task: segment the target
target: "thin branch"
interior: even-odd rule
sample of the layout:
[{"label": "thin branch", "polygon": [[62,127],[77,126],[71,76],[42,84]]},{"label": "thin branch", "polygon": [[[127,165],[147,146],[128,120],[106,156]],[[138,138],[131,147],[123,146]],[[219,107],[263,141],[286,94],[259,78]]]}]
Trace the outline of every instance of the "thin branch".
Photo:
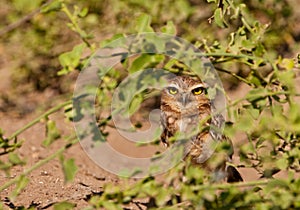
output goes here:
[{"label": "thin branch", "polygon": [[27,22],[33,18],[36,14],[40,13],[41,8],[45,6],[51,2],[53,0],[50,0],[48,1],[40,7],[35,10],[34,10],[20,19],[15,22],[10,24],[1,30],[0,31],[0,37],[11,31],[12,31],[19,27],[23,24]]},{"label": "thin branch", "polygon": [[261,59],[265,62],[269,61],[261,57],[259,57],[243,54],[224,53],[193,53],[196,55],[203,57],[226,57],[239,58],[243,58],[248,60],[252,60]]},{"label": "thin branch", "polygon": [[19,129],[11,135],[8,139],[11,140],[13,139],[23,132],[39,122],[43,119],[56,112],[62,108],[72,103],[72,100],[68,100],[70,101],[67,101],[54,107],[43,114],[36,118],[32,121],[23,127]]},{"label": "thin branch", "polygon": [[227,70],[217,67],[213,67],[218,71],[223,72],[229,74],[235,78],[245,83],[250,86],[253,86],[252,83],[240,76],[239,76],[236,74]]},{"label": "thin branch", "polygon": [[71,22],[72,26],[73,24],[74,29],[73,31],[77,32],[80,37],[85,44],[90,48],[92,48],[92,46],[89,42],[87,38],[87,36],[85,32],[81,29],[77,22],[77,21],[71,13],[70,11],[64,3],[63,2],[61,11],[63,11],[67,16]]},{"label": "thin branch", "polygon": [[71,146],[78,142],[78,138],[71,140],[75,136],[72,136],[68,138],[70,139],[66,141],[70,141],[71,142],[58,149],[57,151],[46,158],[41,160],[31,167],[25,170],[24,171],[24,172],[7,182],[0,186],[0,192],[12,185],[17,183],[22,176],[26,176],[32,172],[33,171],[50,161],[55,158],[62,153]]},{"label": "thin branch", "polygon": [[256,181],[242,182],[231,183],[215,184],[208,184],[202,185],[198,188],[196,188],[200,190],[205,189],[227,189],[233,187],[248,187],[261,185],[265,185],[269,183],[271,181],[269,180],[254,180]]}]

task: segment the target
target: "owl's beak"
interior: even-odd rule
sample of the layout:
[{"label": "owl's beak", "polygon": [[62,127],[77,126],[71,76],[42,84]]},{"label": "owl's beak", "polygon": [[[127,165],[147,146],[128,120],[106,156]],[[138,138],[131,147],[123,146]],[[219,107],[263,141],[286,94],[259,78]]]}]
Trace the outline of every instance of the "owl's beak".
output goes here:
[{"label": "owl's beak", "polygon": [[181,104],[182,102],[183,107],[187,107],[185,106],[190,102],[189,97],[189,95],[187,94],[183,94],[181,100]]}]

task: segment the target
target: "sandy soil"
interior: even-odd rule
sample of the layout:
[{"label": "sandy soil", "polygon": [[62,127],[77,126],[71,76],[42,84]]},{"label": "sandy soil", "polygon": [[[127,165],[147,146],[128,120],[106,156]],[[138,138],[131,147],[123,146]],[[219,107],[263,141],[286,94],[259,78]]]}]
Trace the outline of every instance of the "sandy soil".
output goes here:
[{"label": "sandy soil", "polygon": [[[78,172],[73,183],[65,184],[63,175],[60,163],[58,159],[53,160],[44,165],[31,173],[29,177],[30,181],[26,188],[23,190],[19,196],[12,200],[7,199],[15,186],[11,186],[0,193],[0,200],[5,203],[5,208],[10,209],[16,209],[21,206],[28,207],[33,206],[38,209],[51,209],[55,203],[63,201],[69,201],[76,204],[76,210],[88,206],[88,199],[90,195],[101,192],[102,186],[106,183],[118,183],[123,182],[117,176],[102,169],[91,160],[79,144],[78,144],[65,151],[66,158],[74,158],[78,167]],[[64,140],[60,139],[54,143],[48,148],[40,146],[45,137],[45,127],[43,123],[39,123],[20,135],[18,139],[25,139],[23,146],[19,150],[20,156],[25,159],[27,163],[24,167],[18,166],[13,169],[9,177],[1,172],[0,177],[0,184],[5,183],[50,154],[54,152],[59,148],[64,145]],[[38,109],[39,105],[50,102],[49,93],[35,93],[31,96],[36,100],[26,99],[21,99],[28,103],[34,103],[37,110],[20,118],[13,110],[9,112],[0,112],[0,127],[5,131],[5,135],[9,136],[15,131],[20,128],[43,112],[43,110]],[[72,124],[64,122],[63,110],[51,116],[58,124],[58,126],[64,136],[72,132],[73,128]],[[254,170],[246,169],[239,169],[245,181],[257,179],[258,177]],[[242,86],[229,94],[232,99],[242,97],[248,87]],[[232,140],[234,145],[238,150],[238,145],[243,143],[245,139],[241,134]],[[130,145],[115,143],[114,146],[126,152]],[[2,91],[5,91],[8,83],[0,85]],[[141,150],[140,154],[146,155],[147,150]],[[114,139],[118,138],[116,133],[111,133]],[[236,156],[233,160],[237,163],[238,160]],[[147,152],[153,151],[153,147]],[[134,155],[139,155],[139,152]]]},{"label": "sandy soil", "polygon": [[[61,165],[58,159],[51,161],[34,171],[29,175],[30,182],[17,198],[10,200],[8,198],[15,186],[10,187],[0,193],[0,199],[5,202],[7,208],[15,209],[22,206],[27,207],[34,206],[39,209],[44,209],[51,208],[52,205],[60,201],[69,201],[76,204],[76,208],[80,209],[88,205],[87,198],[94,193],[101,192],[103,184],[107,182],[116,183],[121,182],[118,177],[102,169],[90,159],[83,149],[80,144],[76,144],[65,152],[66,158],[74,158],[78,169],[74,182],[67,184],[64,183],[64,177],[62,172]],[[40,146],[45,137],[45,126],[42,122],[21,134],[18,139],[25,139],[24,145],[19,149],[20,156],[26,160],[27,164],[23,167],[19,166],[13,169],[8,177],[2,172],[0,176],[0,183],[5,183],[36,163],[54,152],[65,144],[63,139],[58,140],[48,148]],[[20,118],[9,113],[0,113],[0,127],[5,131],[5,135],[8,136],[38,116],[36,112]],[[62,111],[51,116],[56,122],[63,135],[66,135],[72,131],[73,127],[71,123],[66,123],[63,117]],[[130,147],[130,143],[124,143],[121,139],[112,143],[112,146],[121,152],[126,153]],[[148,156],[153,152],[153,148],[133,152],[135,157],[142,156]],[[241,172],[246,180],[253,178],[250,172]],[[119,134],[115,133],[110,133],[111,138],[118,139]],[[42,97],[38,95],[36,97]]]}]

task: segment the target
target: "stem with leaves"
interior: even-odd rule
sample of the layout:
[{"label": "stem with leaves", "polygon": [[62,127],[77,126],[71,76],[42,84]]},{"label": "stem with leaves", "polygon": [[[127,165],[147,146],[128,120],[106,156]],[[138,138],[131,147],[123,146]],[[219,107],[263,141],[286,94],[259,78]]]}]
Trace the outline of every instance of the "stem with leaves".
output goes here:
[{"label": "stem with leaves", "polygon": [[32,121],[23,127],[19,129],[11,135],[8,139],[11,140],[15,138],[20,134],[34,125],[38,123],[43,119],[47,118],[50,115],[56,112],[62,108],[72,103],[72,100],[71,100],[64,102],[52,108],[43,114],[36,118]]},{"label": "stem with leaves", "polygon": [[27,176],[28,175],[33,171],[45,164],[54,159],[58,156],[60,155],[66,150],[78,142],[78,139],[72,135],[67,140],[68,143],[49,156],[44,159],[41,160],[31,167],[27,169],[22,173],[4,184],[1,186],[0,187],[0,192],[12,185],[17,183],[21,177]]},{"label": "stem with leaves", "polygon": [[83,42],[90,48],[92,48],[92,46],[89,42],[87,38],[88,36],[85,31],[80,28],[79,26],[75,15],[71,14],[70,10],[67,8],[66,4],[63,3],[62,6],[61,11],[63,11],[67,16],[71,22],[72,27],[73,25],[73,30],[78,33]]}]

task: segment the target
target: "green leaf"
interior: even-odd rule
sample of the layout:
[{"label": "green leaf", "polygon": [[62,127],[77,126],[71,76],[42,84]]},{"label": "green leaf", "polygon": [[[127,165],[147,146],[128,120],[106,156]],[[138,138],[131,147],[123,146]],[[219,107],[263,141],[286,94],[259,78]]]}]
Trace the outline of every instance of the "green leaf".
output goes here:
[{"label": "green leaf", "polygon": [[111,37],[113,38],[107,39],[105,40],[100,42],[100,47],[106,47],[107,45],[111,47],[115,47],[112,44],[116,44],[117,45],[116,47],[118,47],[118,45],[120,45],[121,44],[116,41],[116,40],[124,38],[124,34],[115,34]]},{"label": "green leaf", "polygon": [[29,180],[26,176],[22,175],[21,175],[18,180],[16,184],[16,186],[13,192],[12,193],[12,198],[14,198],[18,196],[27,185],[29,182]]},{"label": "green leaf", "polygon": [[14,8],[15,9],[20,12],[25,13],[31,12],[33,10],[38,8],[41,4],[42,0],[29,1],[19,0],[12,0],[10,4],[13,4]]},{"label": "green leaf", "polygon": [[263,189],[266,190],[266,193],[270,193],[268,192],[271,191],[277,188],[278,187],[283,188],[287,188],[287,189],[289,188],[288,183],[286,180],[282,179],[270,179],[270,180],[267,185],[266,188]]},{"label": "green leaf", "polygon": [[142,169],[137,167],[136,168],[129,170],[125,168],[126,169],[122,169],[118,172],[118,176],[123,177],[131,177],[142,172]]},{"label": "green leaf", "polygon": [[253,89],[248,92],[246,96],[246,97],[249,102],[252,102],[260,99],[264,99],[266,96],[268,92],[268,90],[262,87],[254,89]]},{"label": "green leaf", "polygon": [[295,64],[294,65],[294,60],[292,59],[284,58],[284,60],[283,58],[279,64],[284,68],[287,70],[291,70],[293,69]]},{"label": "green leaf", "polygon": [[136,95],[135,95],[130,104],[129,109],[129,113],[130,115],[134,113],[139,109],[140,105],[143,101],[143,96],[140,94]]},{"label": "green leaf", "polygon": [[142,55],[135,59],[132,63],[132,64],[129,69],[129,73],[134,73],[138,71],[143,70],[147,68],[151,68],[154,67],[164,59],[164,55],[158,55],[160,54],[154,55],[146,54],[142,54]]},{"label": "green leaf", "polygon": [[291,103],[290,106],[290,108],[288,112],[288,115],[290,122],[298,126],[300,125],[300,104],[295,103]]},{"label": "green leaf", "polygon": [[221,8],[217,8],[214,13],[214,19],[216,23],[219,27],[225,28],[226,27],[223,15],[222,10]]},{"label": "green leaf", "polygon": [[42,144],[46,147],[50,145],[61,136],[61,135],[57,127],[56,128],[56,124],[55,121],[51,120],[48,120],[46,124],[46,138],[43,142]]},{"label": "green leaf", "polygon": [[256,108],[252,107],[254,106],[248,105],[243,106],[245,107],[245,111],[249,114],[249,117],[251,117],[256,120],[257,120],[260,114],[260,110]]},{"label": "green leaf", "polygon": [[12,164],[11,163],[7,163],[0,160],[0,170],[1,170],[5,172],[7,176],[9,176],[11,167],[12,167]]},{"label": "green leaf", "polygon": [[64,114],[67,119],[71,121],[73,121],[75,114],[76,114],[74,109],[73,108],[73,104],[70,104],[64,107]]},{"label": "green leaf", "polygon": [[170,190],[168,189],[170,188],[161,188],[161,189],[158,193],[158,195],[154,198],[156,198],[156,202],[158,206],[162,206],[166,203],[167,203],[170,198],[171,194]]},{"label": "green leaf", "polygon": [[287,159],[286,159],[283,157],[281,158],[276,161],[276,165],[279,169],[284,170],[288,167],[288,163]]},{"label": "green leaf", "polygon": [[168,20],[167,25],[163,26],[161,29],[162,32],[165,33],[173,35],[176,35],[176,28],[173,22],[174,21],[169,21]]},{"label": "green leaf", "polygon": [[78,16],[82,18],[85,17],[88,13],[88,8],[84,7],[86,8],[84,8],[79,12]]},{"label": "green leaf", "polygon": [[62,1],[60,0],[57,0],[53,1],[50,3],[46,5],[41,8],[41,13],[48,13],[56,11],[59,11],[62,7]]},{"label": "green leaf", "polygon": [[276,72],[276,74],[279,80],[282,84],[287,86],[291,91],[294,90],[295,84],[294,78],[295,76],[295,72],[291,70],[286,70],[288,71],[284,71]]},{"label": "green leaf", "polygon": [[250,40],[242,40],[242,44],[241,42],[243,48],[244,48],[249,51],[250,51],[254,48],[256,47],[256,43],[252,43],[254,42]]},{"label": "green leaf", "polygon": [[253,84],[257,87],[262,86],[262,83],[265,82],[252,71],[248,76],[247,79],[250,83],[251,81],[251,84]]},{"label": "green leaf", "polygon": [[21,165],[25,164],[25,161],[22,160],[18,155],[19,154],[13,153],[9,153],[8,158],[9,158],[9,162],[13,164],[14,165]]},{"label": "green leaf", "polygon": [[54,204],[53,209],[56,210],[73,210],[76,205],[72,203],[65,201],[62,202]]},{"label": "green leaf", "polygon": [[67,160],[66,161],[62,155],[60,158],[63,169],[65,180],[65,182],[68,182],[73,181],[74,178],[78,169],[73,158]]},{"label": "green leaf", "polygon": [[139,33],[144,32],[154,32],[153,28],[151,26],[151,16],[147,14],[144,14],[140,15],[137,19],[136,28]]},{"label": "green leaf", "polygon": [[61,54],[58,59],[59,59],[60,64],[64,67],[63,68],[62,70],[58,72],[58,75],[63,75],[68,73],[76,69],[76,67],[78,67],[80,63],[80,60],[82,53],[86,46],[86,44],[82,44],[75,46],[72,51]]},{"label": "green leaf", "polygon": [[101,202],[102,206],[106,209],[117,210],[123,210],[122,206],[121,208],[120,205],[116,204],[111,201],[107,200]]}]

